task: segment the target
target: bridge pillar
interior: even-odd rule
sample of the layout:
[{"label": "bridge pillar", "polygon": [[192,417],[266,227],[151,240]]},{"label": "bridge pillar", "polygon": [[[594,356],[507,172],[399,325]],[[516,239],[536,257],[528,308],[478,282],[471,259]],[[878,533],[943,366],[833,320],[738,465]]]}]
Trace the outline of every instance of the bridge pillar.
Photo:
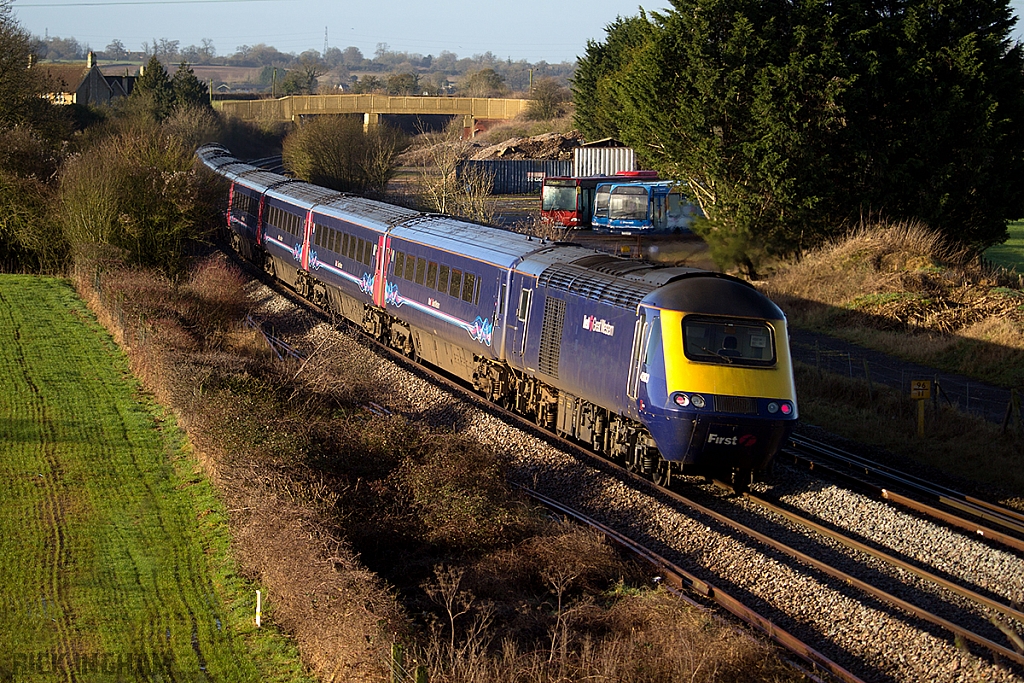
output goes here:
[{"label": "bridge pillar", "polygon": [[380,114],[378,113],[364,113],[363,120],[364,132],[368,130],[370,126],[375,126],[379,124]]},{"label": "bridge pillar", "polygon": [[463,139],[471,139],[475,137],[476,133],[476,123],[475,118],[471,115],[463,115]]}]

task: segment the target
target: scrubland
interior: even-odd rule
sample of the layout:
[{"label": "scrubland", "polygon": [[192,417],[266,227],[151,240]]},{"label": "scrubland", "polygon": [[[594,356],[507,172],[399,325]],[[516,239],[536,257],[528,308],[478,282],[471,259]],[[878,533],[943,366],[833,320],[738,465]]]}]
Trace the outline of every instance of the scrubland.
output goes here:
[{"label": "scrubland", "polygon": [[[829,334],[914,362],[1012,389],[1024,384],[1024,282],[1014,270],[995,266],[950,245],[919,224],[883,224],[862,227],[790,264],[782,264],[759,286],[785,310],[791,325]],[[937,415],[929,408],[926,438],[916,437],[916,410],[910,398],[889,389],[826,374],[797,365],[797,384],[802,419],[858,441],[880,446],[946,472],[991,488],[1007,498],[1024,498],[1024,477],[1018,464],[1024,459],[1020,420],[1012,413],[1005,428],[942,405]]]}]

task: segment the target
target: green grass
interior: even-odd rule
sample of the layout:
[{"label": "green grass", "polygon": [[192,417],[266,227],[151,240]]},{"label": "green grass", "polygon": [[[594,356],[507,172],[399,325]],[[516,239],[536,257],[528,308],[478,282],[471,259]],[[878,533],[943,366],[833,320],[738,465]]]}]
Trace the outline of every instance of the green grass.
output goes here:
[{"label": "green grass", "polygon": [[202,477],[173,419],[142,393],[128,371],[127,360],[65,281],[31,276],[0,276],[0,568],[0,680],[37,681],[193,680],[216,681],[307,681],[292,642],[272,628],[255,629],[253,614],[255,588],[236,575],[230,556],[226,513],[209,483]]},{"label": "green grass", "polygon": [[1024,273],[1024,220],[1008,223],[1009,237],[1005,243],[993,246],[985,251],[985,257],[997,265],[1003,266],[1007,268],[1015,268],[1018,273]]}]

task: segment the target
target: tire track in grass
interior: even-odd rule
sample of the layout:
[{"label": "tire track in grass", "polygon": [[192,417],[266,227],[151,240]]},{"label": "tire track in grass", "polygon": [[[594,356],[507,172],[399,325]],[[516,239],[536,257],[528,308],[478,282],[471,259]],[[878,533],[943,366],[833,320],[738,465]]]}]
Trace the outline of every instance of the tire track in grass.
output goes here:
[{"label": "tire track in grass", "polygon": [[[83,657],[126,658],[137,668],[121,680],[188,683],[207,680],[231,682],[305,680],[297,655],[285,664],[278,654],[281,641],[252,627],[251,612],[242,607],[250,594],[230,563],[226,515],[212,485],[203,476],[172,416],[162,411],[131,377],[125,356],[65,281],[0,275],[0,374],[0,391],[17,397],[0,396],[0,545],[5,557],[25,558],[18,579],[0,583],[0,611],[4,595],[48,590],[56,582],[61,592],[43,597],[60,599],[63,609],[46,608],[49,627],[38,625],[45,638],[7,636],[4,626],[14,623],[7,614],[0,614],[0,644],[12,642],[15,652],[56,651],[57,629],[61,632],[60,651],[78,668]],[[82,669],[35,676],[28,680],[96,683],[108,681]],[[14,534],[31,540],[31,547],[19,548],[2,537],[12,508],[25,518]],[[21,431],[20,436],[3,439],[6,414],[18,415],[8,423]],[[0,646],[0,681],[6,682],[4,667],[6,652]],[[8,442],[24,452],[18,457],[5,452]],[[6,491],[14,492],[26,501],[15,506]],[[273,667],[260,659],[260,655],[275,657]],[[50,615],[64,620],[61,625],[49,622]],[[18,346],[6,340],[17,333]]]},{"label": "tire track in grass", "polygon": [[72,644],[70,623],[74,620],[71,607],[66,598],[61,576],[67,567],[67,547],[65,531],[66,520],[62,504],[62,493],[60,489],[61,468],[56,452],[56,441],[52,422],[41,392],[32,376],[22,341],[22,324],[14,314],[12,303],[0,290],[0,305],[7,320],[7,327],[10,331],[9,347],[13,353],[14,364],[20,371],[22,379],[31,396],[28,406],[34,423],[39,426],[39,452],[48,469],[45,475],[40,472],[45,495],[43,501],[46,519],[49,523],[53,546],[47,557],[50,561],[49,566],[43,568],[50,591],[49,599],[43,598],[54,605],[57,642],[56,663],[62,666],[65,680],[74,683],[78,679],[71,663],[76,653]]},{"label": "tire track in grass", "polygon": [[[89,402],[94,405],[110,407],[100,421],[105,427],[104,441],[120,441],[127,445],[114,455],[118,479],[127,477],[128,485],[103,488],[107,507],[127,508],[141,500],[153,503],[145,511],[145,521],[153,530],[132,544],[130,537],[132,529],[123,527],[119,548],[135,548],[131,553],[120,553],[125,567],[131,569],[130,581],[135,587],[140,611],[151,616],[145,628],[135,632],[138,648],[158,655],[172,649],[177,660],[173,674],[181,675],[217,674],[227,680],[252,679],[255,670],[217,652],[211,663],[204,649],[233,651],[237,647],[231,635],[218,626],[225,620],[207,597],[216,593],[208,572],[209,560],[202,548],[191,486],[202,479],[187,472],[176,473],[174,466],[181,444],[171,443],[170,435],[177,434],[174,422],[157,416],[151,402],[118,382],[105,382],[90,387]],[[102,357],[88,356],[77,361],[88,374],[102,374],[104,362]],[[183,659],[187,651],[195,658],[188,662]]]}]

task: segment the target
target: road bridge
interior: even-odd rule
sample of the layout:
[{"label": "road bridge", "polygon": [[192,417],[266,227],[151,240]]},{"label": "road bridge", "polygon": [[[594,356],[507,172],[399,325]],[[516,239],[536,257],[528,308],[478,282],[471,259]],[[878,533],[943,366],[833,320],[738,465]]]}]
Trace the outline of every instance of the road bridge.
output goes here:
[{"label": "road bridge", "polygon": [[392,96],[369,94],[344,94],[340,95],[320,95],[288,96],[274,99],[213,101],[214,108],[226,114],[246,120],[299,122],[305,116],[349,114],[361,114],[365,126],[378,124],[382,115],[446,115],[461,118],[466,137],[471,137],[495,123],[511,119],[526,111],[531,100],[504,98],[435,97],[425,96]]}]

